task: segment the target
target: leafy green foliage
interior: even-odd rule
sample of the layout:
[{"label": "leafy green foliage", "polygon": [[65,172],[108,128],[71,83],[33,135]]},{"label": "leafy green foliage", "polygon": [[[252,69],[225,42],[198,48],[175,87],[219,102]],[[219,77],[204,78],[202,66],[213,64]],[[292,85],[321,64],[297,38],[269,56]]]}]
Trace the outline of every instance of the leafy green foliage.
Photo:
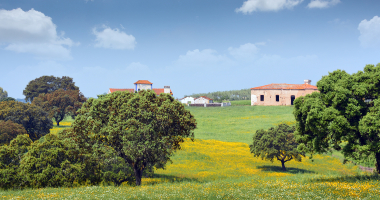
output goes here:
[{"label": "leafy green foliage", "polygon": [[197,98],[201,96],[206,96],[214,100],[214,102],[221,102],[224,100],[228,100],[232,101],[237,100],[250,100],[251,96],[251,90],[249,89],[243,89],[241,90],[222,91],[221,91],[205,93],[201,93],[189,95],[185,95],[185,97],[187,96],[191,96],[195,98]]},{"label": "leafy green foliage", "polygon": [[59,89],[51,93],[45,94],[41,94],[33,100],[32,104],[39,106],[49,113],[49,117],[54,119],[59,127],[59,122],[61,122],[67,114],[73,118],[77,115],[76,111],[79,109],[86,100],[82,93],[78,90],[67,90]]},{"label": "leafy green foliage", "polygon": [[37,140],[44,135],[48,134],[50,129],[53,127],[53,123],[46,112],[39,107],[32,104],[13,101],[7,101],[3,102],[0,102],[0,120],[8,121],[9,119],[15,123],[21,124],[25,129],[29,135],[30,139],[34,141]]},{"label": "leafy green foliage", "polygon": [[136,185],[140,185],[144,170],[152,166],[159,168],[164,168],[165,164],[170,161],[170,157],[175,151],[180,149],[180,143],[184,142],[184,138],[189,137],[193,138],[196,125],[194,117],[186,110],[182,104],[169,95],[165,94],[156,95],[153,91],[147,91],[143,90],[137,93],[121,92],[112,93],[102,98],[96,99],[90,98],[80,109],[73,125],[74,132],[79,135],[88,135],[92,133],[94,139],[100,144],[104,144],[113,148],[116,152],[118,156],[122,158],[133,168],[136,181]]},{"label": "leafy green foliage", "polygon": [[22,156],[27,152],[27,148],[32,142],[28,135],[18,135],[15,139],[11,141],[10,145],[6,145],[0,146],[0,188],[8,189],[13,188],[22,188],[24,184],[23,177],[19,175],[19,167]]},{"label": "leafy green foliage", "polygon": [[72,78],[65,76],[61,77],[63,78],[51,76],[42,76],[34,80],[30,81],[23,92],[25,96],[25,100],[28,101],[32,102],[34,98],[40,95],[41,94],[45,94],[53,92],[59,89],[68,90],[79,90],[79,87],[75,86],[75,83]]},{"label": "leafy green foliage", "polygon": [[289,161],[293,159],[297,161],[301,162],[302,158],[301,156],[305,156],[305,154],[297,150],[297,143],[293,134],[295,127],[291,127],[285,124],[281,124],[271,128],[267,130],[257,130],[253,137],[253,143],[250,147],[250,151],[255,157],[259,157],[264,160],[270,160],[271,162],[275,159],[281,162],[283,171],[286,171],[285,162]]},{"label": "leafy green foliage", "polygon": [[0,98],[0,102],[5,101],[15,101],[17,100],[11,97],[3,97],[5,98]]},{"label": "leafy green foliage", "polygon": [[19,135],[22,135],[27,134],[26,130],[25,129],[22,125],[15,123],[9,120],[8,121],[0,120],[0,145],[9,144],[11,140],[15,138]]},{"label": "leafy green foliage", "polygon": [[[47,134],[49,135],[44,136],[43,141],[36,141],[28,148],[28,152],[22,158],[20,166],[20,176],[24,177],[25,186],[37,188],[46,187],[51,187],[72,186],[76,184],[83,183],[86,181],[86,162],[83,161],[83,156],[81,156],[81,151],[75,142],[72,138],[64,137],[64,135]],[[96,168],[97,164],[92,167]]]},{"label": "leafy green foliage", "polygon": [[2,86],[1,88],[0,86],[0,100],[4,98],[8,97],[8,95],[7,91],[3,90]]},{"label": "leafy green foliage", "polygon": [[320,93],[316,92],[310,95],[303,97],[297,98],[294,103],[294,114],[297,121],[297,140],[300,144],[299,149],[303,151],[314,153],[323,153],[334,149],[342,152],[345,158],[360,161],[369,157],[375,157],[377,163],[375,168],[380,174],[380,128],[379,112],[380,106],[380,63],[376,66],[372,65],[366,65],[363,71],[359,71],[351,75],[341,70],[337,70],[322,78],[317,84],[318,89]]}]

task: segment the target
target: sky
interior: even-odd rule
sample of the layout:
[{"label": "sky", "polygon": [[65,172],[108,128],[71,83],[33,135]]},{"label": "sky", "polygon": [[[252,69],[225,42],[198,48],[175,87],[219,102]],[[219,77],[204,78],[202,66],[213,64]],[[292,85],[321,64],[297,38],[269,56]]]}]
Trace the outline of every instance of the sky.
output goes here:
[{"label": "sky", "polygon": [[72,77],[75,83],[86,97],[95,97],[106,92],[111,88],[134,88],[133,83],[139,80],[148,80],[153,83],[153,88],[170,87],[176,99],[196,93],[245,89],[275,83],[302,84],[305,79],[310,79],[312,85],[330,72],[340,69],[351,74],[363,69],[368,64],[380,64],[380,0],[173,0],[22,0],[0,0],[0,85],[12,98],[25,98],[23,91],[30,81],[45,75]]}]

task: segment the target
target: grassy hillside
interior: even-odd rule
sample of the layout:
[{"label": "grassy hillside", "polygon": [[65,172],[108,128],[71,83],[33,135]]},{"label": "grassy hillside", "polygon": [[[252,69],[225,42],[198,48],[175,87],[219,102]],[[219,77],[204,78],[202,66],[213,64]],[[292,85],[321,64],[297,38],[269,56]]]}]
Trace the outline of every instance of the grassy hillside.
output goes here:
[{"label": "grassy hillside", "polygon": [[[182,145],[183,150],[177,152],[172,158],[173,163],[168,163],[165,170],[160,169],[156,171],[153,178],[143,178],[141,187],[136,187],[125,185],[120,187],[108,186],[85,186],[74,188],[55,188],[33,189],[18,191],[0,191],[0,197],[7,199],[16,199],[20,198],[31,199],[170,199],[360,199],[378,199],[380,191],[379,177],[361,172],[358,167],[351,164],[343,165],[338,158],[326,155],[315,155],[313,161],[307,158],[300,162],[290,161],[286,163],[287,172],[281,171],[281,164],[277,162],[264,161],[253,157],[248,149],[253,134],[257,129],[268,128],[281,122],[293,124],[294,120],[292,113],[292,107],[251,106],[232,106],[221,108],[188,107],[198,121],[198,127],[195,131],[195,142],[188,140]],[[67,119],[63,125],[69,125],[72,121]],[[52,132],[56,131],[59,127],[53,127]]]},{"label": "grassy hillside", "polygon": [[256,130],[261,129],[266,129],[282,122],[289,124],[294,124],[295,120],[292,113],[293,107],[285,106],[230,106],[228,107],[187,107],[197,120],[197,128],[195,131],[195,138],[200,139],[214,139],[219,141],[251,143],[252,137]]}]

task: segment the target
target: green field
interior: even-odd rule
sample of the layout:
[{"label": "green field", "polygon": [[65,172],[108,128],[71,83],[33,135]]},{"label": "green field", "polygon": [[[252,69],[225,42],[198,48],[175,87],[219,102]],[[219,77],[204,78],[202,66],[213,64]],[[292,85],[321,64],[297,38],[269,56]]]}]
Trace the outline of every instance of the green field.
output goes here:
[{"label": "green field", "polygon": [[[183,150],[177,152],[172,158],[173,163],[168,163],[165,170],[160,169],[156,171],[153,178],[142,178],[143,185],[139,187],[124,185],[119,187],[109,186],[85,186],[73,188],[54,188],[32,189],[12,191],[0,191],[0,197],[6,199],[143,199],[378,199],[380,194],[380,178],[376,175],[368,174],[359,170],[357,166],[350,164],[343,165],[339,158],[327,155],[315,155],[313,161],[307,158],[300,162],[290,161],[286,163],[287,172],[281,171],[281,164],[277,162],[272,163],[255,158],[250,154],[248,146],[251,142],[253,133],[258,129],[266,129],[279,123],[295,124],[292,112],[293,107],[271,106],[232,106],[230,107],[187,107],[196,118],[198,125],[195,131],[195,142],[188,140],[182,145]],[[62,125],[68,126],[72,120],[67,119]],[[53,127],[52,132],[56,131],[59,127]]]}]

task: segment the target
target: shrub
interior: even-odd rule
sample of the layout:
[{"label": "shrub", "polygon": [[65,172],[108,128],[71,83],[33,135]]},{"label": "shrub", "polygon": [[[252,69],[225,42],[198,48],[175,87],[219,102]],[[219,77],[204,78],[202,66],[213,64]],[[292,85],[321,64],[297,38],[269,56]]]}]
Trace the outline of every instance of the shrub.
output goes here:
[{"label": "shrub", "polygon": [[7,189],[14,188],[12,189],[20,188],[24,187],[24,182],[23,177],[19,175],[19,171],[20,161],[23,155],[27,152],[27,148],[32,142],[28,135],[24,134],[25,135],[18,135],[15,139],[10,142],[10,145],[4,145],[0,147],[0,188]]}]

